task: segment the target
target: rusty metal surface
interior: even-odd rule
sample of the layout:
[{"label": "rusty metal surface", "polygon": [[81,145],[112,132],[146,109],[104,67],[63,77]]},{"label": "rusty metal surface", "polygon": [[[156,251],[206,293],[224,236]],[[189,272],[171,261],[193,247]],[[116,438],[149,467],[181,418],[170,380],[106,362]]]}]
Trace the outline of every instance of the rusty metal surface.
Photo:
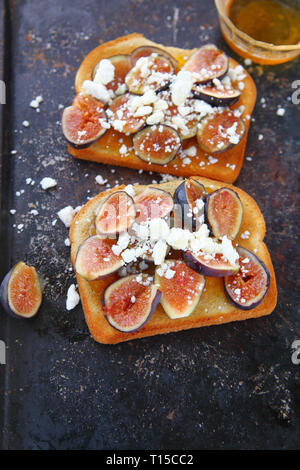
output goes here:
[{"label": "rusty metal surface", "polygon": [[[16,261],[22,259],[36,266],[45,281],[43,305],[37,317],[29,322],[17,321],[0,312],[0,337],[7,345],[7,365],[0,365],[1,419],[1,447],[5,449],[292,449],[299,447],[300,401],[300,365],[293,364],[291,358],[293,340],[300,339],[298,258],[299,186],[300,139],[299,134],[299,105],[291,103],[292,82],[300,78],[300,60],[276,67],[247,66],[257,85],[258,97],[249,134],[244,167],[236,183],[256,199],[266,219],[267,229],[266,241],[271,253],[277,277],[279,294],[278,306],[272,315],[264,318],[139,340],[115,346],[98,345],[90,338],[80,305],[71,311],[65,311],[66,288],[75,281],[69,258],[69,248],[63,244],[68,232],[55,213],[66,205],[79,206],[102,189],[94,180],[99,173],[111,184],[160,181],[161,176],[114,168],[72,159],[68,154],[60,128],[61,107],[71,103],[74,93],[74,79],[77,67],[88,52],[102,42],[137,30],[157,42],[189,48],[211,41],[230,53],[219,32],[216,12],[212,1],[195,1],[162,2],[158,0],[123,0],[23,1],[6,1],[4,54],[8,101],[3,110],[1,238],[2,246],[1,278]],[[45,175],[58,180],[57,187],[47,191],[42,190],[39,183]],[[38,95],[44,96],[38,113],[28,105]],[[279,106],[286,110],[282,118],[275,113]],[[26,128],[22,124],[25,119],[31,124]]]}]

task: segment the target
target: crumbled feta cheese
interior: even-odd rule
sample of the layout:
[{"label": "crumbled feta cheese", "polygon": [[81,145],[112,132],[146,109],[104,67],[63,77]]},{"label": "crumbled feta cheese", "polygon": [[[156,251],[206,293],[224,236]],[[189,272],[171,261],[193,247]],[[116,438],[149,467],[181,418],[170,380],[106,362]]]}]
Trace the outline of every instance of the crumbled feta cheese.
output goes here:
[{"label": "crumbled feta cheese", "polygon": [[82,85],[82,89],[88,94],[93,97],[105,103],[109,101],[110,97],[110,95],[108,91],[105,86],[101,83],[97,83],[90,80],[85,80]]},{"label": "crumbled feta cheese", "polygon": [[65,207],[59,211],[58,211],[57,215],[67,228],[70,227],[71,224],[75,215],[75,211],[72,206],[67,206]]},{"label": "crumbled feta cheese", "polygon": [[173,103],[178,106],[183,106],[186,100],[190,94],[192,87],[194,83],[194,79],[191,72],[182,70],[178,72],[178,73],[170,87],[171,91],[171,95]]},{"label": "crumbled feta cheese", "polygon": [[105,85],[112,81],[114,78],[115,72],[115,68],[111,61],[108,59],[104,59],[102,60],[101,60],[98,67],[93,81],[96,83],[100,84]]},{"label": "crumbled feta cheese", "polygon": [[164,260],[166,256],[168,248],[166,242],[162,240],[158,240],[155,244],[153,250],[152,257],[153,255],[154,264],[157,265],[161,265]]},{"label": "crumbled feta cheese", "polygon": [[67,310],[71,310],[77,306],[80,301],[80,297],[76,289],[74,284],[70,284],[72,285],[69,287],[67,292],[66,307]]},{"label": "crumbled feta cheese", "polygon": [[103,175],[101,175],[100,174],[96,176],[95,179],[96,183],[100,185],[103,185],[107,183],[107,179],[105,179],[101,176]]},{"label": "crumbled feta cheese", "polygon": [[[44,177],[40,182],[40,184],[43,190],[46,190],[50,188],[55,187],[57,185],[57,181],[54,179],[50,177]],[[28,182],[27,184],[29,184]]]},{"label": "crumbled feta cheese", "polygon": [[135,195],[135,190],[133,186],[134,185],[128,184],[130,185],[125,186],[125,188],[123,189],[126,193],[132,197],[136,196]]},{"label": "crumbled feta cheese", "polygon": [[29,127],[30,124],[29,121],[25,120],[22,122],[22,125],[25,127]]},{"label": "crumbled feta cheese", "polygon": [[284,116],[285,112],[285,109],[281,107],[280,106],[277,110],[277,115],[281,117]]}]

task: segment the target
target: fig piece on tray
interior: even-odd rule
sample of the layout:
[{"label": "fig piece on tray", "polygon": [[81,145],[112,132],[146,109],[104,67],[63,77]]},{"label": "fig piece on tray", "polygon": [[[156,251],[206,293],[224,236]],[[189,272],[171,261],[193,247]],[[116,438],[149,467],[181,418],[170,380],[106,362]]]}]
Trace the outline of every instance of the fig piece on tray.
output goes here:
[{"label": "fig piece on tray", "polygon": [[195,179],[191,177],[183,181],[176,189],[174,193],[174,197],[176,217],[176,224],[182,225],[182,222],[184,222],[184,226],[188,225],[186,217],[189,217],[192,221],[192,228],[196,228],[200,223],[202,217],[204,213],[204,202],[206,194],[206,191],[204,187],[200,182]]},{"label": "fig piece on tray", "polygon": [[77,273],[88,281],[98,280],[106,277],[118,270],[124,263],[121,257],[114,254],[111,247],[116,244],[116,240],[112,239],[105,239],[99,235],[94,235],[89,237],[79,246],[76,257],[75,264],[75,270]]},{"label": "fig piece on tray", "polygon": [[191,314],[199,302],[205,283],[204,276],[191,269],[181,260],[170,260],[165,261],[162,267],[157,268],[155,274],[155,283],[159,285],[159,289],[161,292],[161,304],[169,317],[173,319],[186,317]]},{"label": "fig piece on tray", "polygon": [[237,236],[242,222],[243,212],[243,207],[240,199],[237,193],[231,189],[224,187],[212,192],[207,196],[205,204],[205,218],[214,236],[219,239],[225,236],[230,240],[234,240]]},{"label": "fig piece on tray", "polygon": [[262,302],[268,290],[270,281],[270,274],[264,263],[253,253],[245,248],[238,246],[236,248],[240,256],[239,260],[240,268],[237,274],[224,278],[224,286],[226,294],[231,303],[241,309],[248,310],[254,308]]},{"label": "fig piece on tray", "polygon": [[126,333],[135,331],[140,328],[149,320],[160,300],[161,294],[157,286],[153,284],[151,277],[145,274],[135,274],[121,278],[106,288],[102,296],[102,306],[106,319],[111,326],[119,331]]},{"label": "fig piece on tray", "polygon": [[208,44],[203,46],[196,51],[191,56],[183,66],[183,70],[186,70],[192,73],[196,78],[196,83],[206,83],[216,78],[220,79],[225,76],[228,70],[228,66],[229,62],[228,57],[224,52],[219,50],[214,44]]},{"label": "fig piece on tray", "polygon": [[131,58],[132,66],[135,66],[136,62],[142,57],[147,57],[153,54],[158,54],[156,55],[162,56],[168,59],[172,64],[175,70],[177,69],[178,65],[177,61],[174,57],[164,50],[157,47],[149,46],[141,46],[134,50],[131,54]]},{"label": "fig piece on tray", "polygon": [[154,54],[146,57],[141,57],[136,63],[134,67],[130,70],[126,76],[125,81],[126,84],[130,93],[138,95],[143,95],[147,90],[159,91],[168,87],[170,83],[170,78],[174,71],[173,63],[167,58],[163,56]]},{"label": "fig piece on tray", "polygon": [[20,261],[9,271],[2,281],[0,291],[0,297],[1,303],[6,312],[12,316],[18,318],[30,318],[36,315],[42,302],[42,290],[39,276],[35,268],[27,265],[22,261]]},{"label": "fig piece on tray", "polygon": [[115,191],[102,201],[96,215],[95,224],[97,233],[101,235],[111,236],[127,230],[132,225],[135,220],[136,214],[136,207],[133,198],[125,191]]},{"label": "fig piece on tray", "polygon": [[78,94],[75,99],[73,105],[65,108],[62,117],[62,129],[65,137],[69,144],[75,148],[86,148],[98,140],[107,131],[107,120],[104,108],[104,104],[88,95]]},{"label": "fig piece on tray", "polygon": [[202,100],[208,103],[213,106],[217,106],[224,107],[232,105],[237,102],[241,94],[240,91],[233,88],[227,89],[220,89],[214,86],[197,84],[192,88],[192,91],[194,98]]},{"label": "fig piece on tray", "polygon": [[239,268],[239,264],[238,261],[233,264],[223,258],[221,254],[210,255],[201,252],[196,254],[190,251],[184,251],[183,254],[183,259],[186,264],[192,269],[201,274],[205,276],[212,277],[222,277],[229,276],[238,272]]},{"label": "fig piece on tray", "polygon": [[[114,128],[124,133],[129,135],[134,134],[143,128],[145,124],[146,120],[146,116],[135,116],[134,112],[130,107],[130,101],[132,100],[133,96],[127,93],[116,98],[111,104],[108,111],[110,122]],[[119,126],[121,121],[121,127]]]}]

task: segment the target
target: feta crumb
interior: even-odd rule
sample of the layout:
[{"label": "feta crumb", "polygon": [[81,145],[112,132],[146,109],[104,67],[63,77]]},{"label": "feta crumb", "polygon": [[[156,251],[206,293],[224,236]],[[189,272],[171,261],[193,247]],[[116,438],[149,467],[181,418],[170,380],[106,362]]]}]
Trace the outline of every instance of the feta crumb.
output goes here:
[{"label": "feta crumb", "polygon": [[105,85],[112,81],[114,78],[115,72],[115,68],[111,61],[108,59],[105,59],[101,60],[97,69],[94,79],[94,83]]},{"label": "feta crumb", "polygon": [[29,127],[30,124],[29,121],[25,120],[22,122],[22,125],[25,127]]},{"label": "feta crumb", "polygon": [[57,214],[59,218],[64,224],[67,228],[70,227],[71,224],[75,215],[75,211],[72,206],[67,206],[57,212]]},{"label": "feta crumb", "polygon": [[285,109],[281,107],[280,106],[277,110],[277,113],[276,114],[281,117],[284,116],[285,112]]},{"label": "feta crumb", "polygon": [[67,292],[66,307],[67,310],[71,310],[75,308],[78,304],[80,301],[80,297],[76,289],[74,284],[70,284],[72,285],[69,287]]},{"label": "feta crumb", "polygon": [[108,180],[103,178],[102,175],[100,175],[100,174],[95,177],[95,182],[100,185],[102,185],[106,184]]},{"label": "feta crumb", "polygon": [[[40,182],[40,184],[43,190],[46,190],[50,188],[55,187],[57,185],[57,181],[54,179],[50,177],[44,177]],[[27,184],[29,184],[28,182]]]}]

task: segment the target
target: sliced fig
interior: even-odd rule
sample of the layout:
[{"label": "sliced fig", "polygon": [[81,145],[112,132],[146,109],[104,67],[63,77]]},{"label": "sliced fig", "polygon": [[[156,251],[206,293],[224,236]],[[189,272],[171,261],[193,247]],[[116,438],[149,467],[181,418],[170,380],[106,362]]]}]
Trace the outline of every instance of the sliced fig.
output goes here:
[{"label": "sliced fig", "polygon": [[133,139],[133,143],[135,154],[141,159],[149,163],[164,165],[170,162],[176,157],[177,153],[181,146],[181,140],[176,130],[169,126],[161,124],[158,125],[148,126],[141,130],[141,131],[134,135]]},{"label": "sliced fig", "polygon": [[32,318],[38,311],[42,301],[42,290],[39,276],[35,268],[27,265],[22,261],[20,261],[9,271],[2,281],[0,291],[0,297],[1,303],[6,312],[16,318]]},{"label": "sliced fig", "polygon": [[164,190],[150,186],[148,187],[138,195],[134,199],[136,207],[137,214],[136,215],[136,221],[139,223],[151,220],[157,218],[164,218],[168,216],[173,209],[174,203],[172,195]]},{"label": "sliced fig", "polygon": [[223,258],[221,254],[216,254],[213,256],[202,252],[195,254],[190,251],[185,251],[183,254],[183,259],[186,264],[192,269],[201,274],[205,276],[212,277],[222,277],[229,276],[238,272],[239,268],[238,260],[235,264],[232,264],[228,261]]},{"label": "sliced fig", "polygon": [[192,91],[194,98],[199,99],[205,101],[213,106],[217,106],[224,107],[231,105],[237,102],[241,94],[240,91],[233,88],[227,89],[220,89],[216,87],[208,85],[204,85],[196,84],[192,89]]},{"label": "sliced fig", "polygon": [[159,94],[160,99],[164,100],[167,106],[167,107],[164,111],[164,123],[171,126],[171,127],[175,127],[181,139],[183,140],[191,138],[195,136],[197,132],[198,124],[198,119],[197,115],[194,110],[193,103],[191,98],[187,98],[184,106],[180,108],[175,104],[173,102],[171,93],[168,89]]},{"label": "sliced fig", "polygon": [[104,108],[104,104],[88,95],[78,94],[75,99],[73,105],[64,109],[62,117],[62,129],[65,137],[69,144],[75,148],[86,148],[99,139],[107,130],[107,120]]},{"label": "sliced fig", "polygon": [[146,57],[141,57],[136,63],[134,67],[126,74],[125,82],[131,94],[143,95],[149,89],[156,91],[164,89],[169,85],[171,76],[174,71],[174,68],[171,61],[167,58],[163,56],[154,54]]},{"label": "sliced fig", "polygon": [[122,258],[114,254],[112,247],[117,241],[113,239],[104,238],[98,235],[94,235],[87,238],[80,246],[77,252],[75,263],[75,271],[84,278],[89,281],[104,278],[115,272],[124,264]]},{"label": "sliced fig", "polygon": [[113,235],[127,230],[134,222],[136,215],[136,207],[133,199],[126,191],[116,191],[109,195],[101,204],[96,215],[95,224],[97,233],[101,235]]},{"label": "sliced fig", "polygon": [[128,93],[116,98],[112,103],[109,108],[108,114],[111,123],[114,128],[126,134],[134,134],[140,130],[145,124],[147,116],[137,117],[135,116],[135,112],[131,109],[130,104],[133,96]]},{"label": "sliced fig", "polygon": [[206,195],[206,191],[204,187],[200,182],[193,178],[189,178],[182,182],[176,189],[174,193],[175,210],[178,218],[177,221],[185,221],[184,226],[189,225],[187,218],[192,220],[192,228],[196,228],[201,222],[202,217],[204,213],[204,200]]},{"label": "sliced fig", "polygon": [[228,57],[224,52],[219,50],[216,46],[212,44],[208,44],[200,48],[194,53],[192,55],[183,66],[183,70],[186,70],[192,73],[196,79],[197,83],[205,83],[215,78],[219,79],[226,75],[228,70],[228,66],[229,62]]},{"label": "sliced fig", "polygon": [[[114,79],[110,82],[105,85],[107,89],[111,90],[115,92],[118,90],[119,86],[125,84],[125,78],[132,66],[131,59],[131,55],[125,55],[122,54],[109,57],[108,60],[113,64],[114,68]],[[97,71],[99,67],[99,62],[94,68],[92,74],[92,79],[94,79]]]},{"label": "sliced fig", "polygon": [[155,283],[159,285],[159,289],[161,292],[161,304],[168,316],[172,319],[187,317],[193,312],[199,301],[205,284],[204,276],[191,269],[181,260],[168,260],[164,262],[163,266],[156,269],[155,276]]},{"label": "sliced fig", "polygon": [[233,112],[225,109],[221,112],[219,112],[207,118],[201,119],[197,133],[197,141],[200,147],[207,153],[218,153],[229,149],[230,147],[239,143],[243,136],[245,131],[245,125],[242,119],[235,116]]},{"label": "sliced fig", "polygon": [[241,225],[243,214],[243,207],[240,199],[237,193],[231,189],[224,187],[212,192],[207,196],[205,206],[205,217],[209,227],[210,227],[211,231],[216,238],[220,239],[226,235],[229,240],[234,240],[238,234]]},{"label": "sliced fig", "polygon": [[133,51],[131,54],[131,58],[132,66],[135,66],[137,61],[142,57],[146,57],[155,54],[162,56],[168,59],[172,64],[175,70],[177,69],[178,65],[177,61],[174,57],[164,50],[156,47],[150,46],[141,46]]},{"label": "sliced fig", "polygon": [[135,331],[142,327],[149,319],[155,310],[160,300],[161,294],[157,286],[152,283],[152,278],[145,274],[135,274],[120,279],[109,286],[104,292],[102,299],[102,304],[105,317],[108,322],[111,326],[119,331],[126,333]]},{"label": "sliced fig", "polygon": [[236,248],[240,256],[239,261],[240,268],[238,273],[224,278],[224,286],[227,297],[234,305],[241,309],[247,310],[255,307],[261,303],[265,296],[268,290],[270,281],[270,274],[264,263],[253,253],[245,248],[238,246]]}]

